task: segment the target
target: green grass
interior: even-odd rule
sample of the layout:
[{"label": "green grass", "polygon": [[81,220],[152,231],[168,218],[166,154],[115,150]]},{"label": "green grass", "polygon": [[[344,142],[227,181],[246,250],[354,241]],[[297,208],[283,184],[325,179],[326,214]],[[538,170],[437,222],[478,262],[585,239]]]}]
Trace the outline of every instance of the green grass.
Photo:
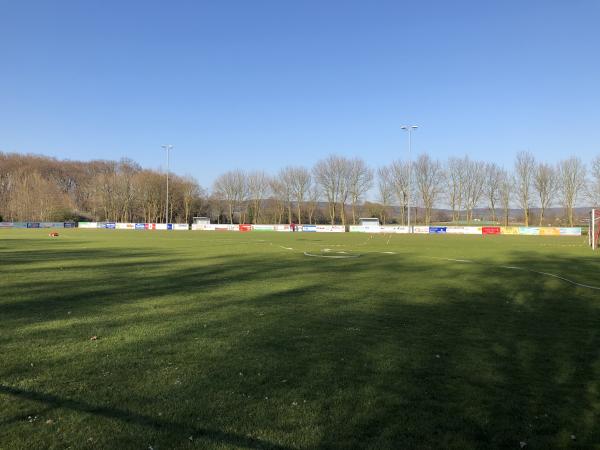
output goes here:
[{"label": "green grass", "polygon": [[[600,291],[578,287],[558,279],[528,271],[503,268],[513,266],[560,275],[580,283],[600,286],[600,254],[591,254],[583,238],[447,236],[368,236],[359,234],[168,232],[65,230],[54,240],[43,230],[0,230],[0,448],[101,448],[105,449],[238,448],[304,449],[315,448],[423,449],[432,448],[519,448],[522,441],[531,449],[566,448],[600,448]],[[302,253],[333,255],[325,248],[361,257],[345,259],[307,257]]]}]

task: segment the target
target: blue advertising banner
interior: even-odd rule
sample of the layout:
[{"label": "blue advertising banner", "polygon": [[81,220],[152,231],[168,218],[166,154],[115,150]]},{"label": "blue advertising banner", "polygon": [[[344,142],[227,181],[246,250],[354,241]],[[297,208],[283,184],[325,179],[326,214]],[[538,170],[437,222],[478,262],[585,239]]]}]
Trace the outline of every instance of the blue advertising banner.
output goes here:
[{"label": "blue advertising banner", "polygon": [[169,223],[167,225],[167,230],[173,230],[173,224]]},{"label": "blue advertising banner", "polygon": [[146,224],[144,223],[136,223],[135,225],[135,229],[138,230],[145,230],[146,226]]},{"label": "blue advertising banner", "polygon": [[434,226],[430,226],[429,229],[429,233],[432,234],[439,234],[446,233],[447,231],[447,227]]},{"label": "blue advertising banner", "polygon": [[302,232],[316,232],[316,225],[302,225]]},{"label": "blue advertising banner", "polygon": [[72,222],[65,222],[64,224],[64,228],[75,228],[76,226],[76,224]]},{"label": "blue advertising banner", "polygon": [[28,222],[26,227],[29,228],[40,228],[40,223],[36,223]]},{"label": "blue advertising banner", "polygon": [[116,223],[111,223],[109,222],[104,224],[104,228],[109,229],[116,229]]}]

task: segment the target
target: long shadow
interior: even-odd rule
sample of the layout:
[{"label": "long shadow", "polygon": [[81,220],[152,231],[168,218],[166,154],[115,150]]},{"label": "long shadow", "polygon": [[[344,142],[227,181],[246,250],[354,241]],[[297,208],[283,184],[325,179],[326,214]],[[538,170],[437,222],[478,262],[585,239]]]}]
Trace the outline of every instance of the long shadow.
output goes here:
[{"label": "long shadow", "polygon": [[[156,273],[132,275],[127,293],[115,300],[115,305],[141,306],[149,298],[181,294],[185,308],[142,318],[146,327],[159,330],[162,319],[170,324],[166,332],[141,336],[139,342],[118,342],[93,354],[81,354],[55,357],[48,371],[59,379],[64,377],[63,365],[92,378],[84,386],[107,382],[96,373],[109,367],[116,380],[138,378],[138,383],[116,390],[66,391],[80,400],[16,387],[16,372],[4,371],[2,393],[158,430],[167,439],[196,427],[195,433],[205,433],[214,445],[278,448],[516,448],[525,441],[529,448],[593,448],[599,441],[600,374],[600,294],[534,273],[504,269],[495,264],[436,263],[396,256],[389,260],[367,255],[362,261],[315,261],[284,253],[265,263],[264,256],[222,254],[200,267],[157,265]],[[517,251],[501,264],[560,273],[577,266],[577,281],[589,281],[598,268],[597,261],[557,255],[543,259]],[[86,279],[94,300],[81,305],[81,313],[99,316],[99,323],[126,330],[128,317],[117,320],[109,315],[109,300],[121,287],[107,287],[110,278]],[[187,419],[171,422],[149,415],[128,412],[146,403],[171,406]],[[8,321],[26,321],[28,310],[53,312],[61,298],[57,295],[50,306],[43,298],[26,301],[22,309],[9,310]],[[167,361],[178,367],[182,385],[159,383],[152,376]],[[266,428],[275,439],[244,438],[249,430]],[[64,294],[60,308],[76,306],[80,292]],[[205,427],[197,427],[192,420],[196,404],[207,405],[201,418]],[[263,286],[269,286],[252,292],[237,289],[234,299],[228,286]],[[103,403],[101,395],[126,408],[93,407]],[[98,357],[109,350],[117,359],[108,365]],[[45,288],[53,292],[66,286],[60,282],[49,282]],[[70,330],[61,329],[49,334],[58,340]],[[198,303],[192,303],[189,292],[197,289]],[[143,387],[154,385],[155,399]],[[362,286],[348,279],[372,280]],[[222,432],[224,422],[237,431]],[[28,333],[30,339],[42,339],[42,335]]]},{"label": "long shadow", "polygon": [[70,410],[118,420],[127,423],[132,423],[156,430],[167,429],[171,433],[176,433],[180,436],[192,435],[213,441],[220,444],[242,446],[247,448],[260,449],[289,450],[291,448],[237,434],[197,427],[185,423],[163,420],[153,417],[118,408],[93,405],[82,401],[63,398],[54,395],[0,385],[0,392],[27,400],[40,402],[52,408],[66,408]]}]

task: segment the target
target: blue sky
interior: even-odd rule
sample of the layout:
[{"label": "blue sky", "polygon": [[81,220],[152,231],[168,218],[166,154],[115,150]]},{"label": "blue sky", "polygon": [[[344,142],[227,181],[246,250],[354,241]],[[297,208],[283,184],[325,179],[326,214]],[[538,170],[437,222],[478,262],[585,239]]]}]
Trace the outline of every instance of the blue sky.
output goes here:
[{"label": "blue sky", "polygon": [[174,144],[172,171],[193,175],[207,187],[219,173],[232,168],[276,170],[287,164],[310,165],[330,153],[362,157],[375,167],[406,155],[406,137],[400,130],[401,123],[418,123],[413,152],[426,151],[439,159],[466,154],[510,166],[516,151],[527,150],[550,162],[575,154],[587,161],[600,152],[600,2],[596,1],[343,1],[100,1],[56,1],[24,2],[0,0],[0,59],[0,150],[43,154],[70,159],[116,159],[127,156],[152,169],[164,166],[163,142]]}]

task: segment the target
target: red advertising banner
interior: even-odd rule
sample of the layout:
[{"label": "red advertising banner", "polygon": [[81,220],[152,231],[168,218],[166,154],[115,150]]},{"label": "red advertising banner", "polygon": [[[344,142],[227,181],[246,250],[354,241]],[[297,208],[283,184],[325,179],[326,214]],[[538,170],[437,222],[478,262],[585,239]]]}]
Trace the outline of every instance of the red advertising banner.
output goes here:
[{"label": "red advertising banner", "polygon": [[501,228],[499,227],[484,227],[486,226],[482,227],[482,233],[483,235],[490,234],[501,234]]},{"label": "red advertising banner", "polygon": [[248,232],[252,230],[252,225],[248,224],[240,224],[239,227],[239,231],[242,232]]}]

